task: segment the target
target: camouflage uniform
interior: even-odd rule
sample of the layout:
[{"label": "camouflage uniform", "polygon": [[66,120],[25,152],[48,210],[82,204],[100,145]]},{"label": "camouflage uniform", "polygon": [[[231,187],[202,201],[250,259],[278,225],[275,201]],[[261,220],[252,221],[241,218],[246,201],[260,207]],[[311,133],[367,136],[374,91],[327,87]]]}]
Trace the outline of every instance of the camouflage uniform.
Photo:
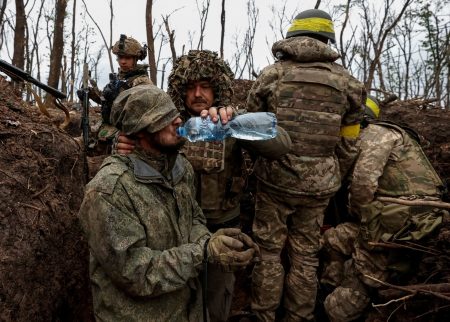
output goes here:
[{"label": "camouflage uniform", "polygon": [[[102,117],[103,121],[98,131],[98,140],[103,143],[103,147],[109,148],[112,141],[118,131],[111,123],[109,119],[110,110],[114,100],[122,91],[140,85],[151,85],[152,83],[148,76],[148,65],[144,64],[136,64],[134,68],[126,72],[119,69],[119,72],[115,79],[111,79],[109,84],[107,84],[103,90],[103,94],[104,100],[101,102],[102,106]],[[146,45],[142,46],[138,41],[131,37],[121,35],[120,40],[116,42],[112,48],[112,53],[119,57],[122,56],[129,56],[133,57],[137,60],[144,60],[147,54],[147,49]],[[108,155],[111,151],[105,151]]]},{"label": "camouflage uniform", "polygon": [[[148,76],[148,72],[147,71],[148,65],[138,65],[132,71],[124,72],[119,70],[118,76],[116,81],[111,81],[117,83],[113,86],[118,86],[117,93],[118,94],[127,89],[140,85],[144,85],[146,84],[151,85],[152,83]],[[117,128],[111,125],[109,121],[106,116],[105,116],[101,125],[98,131],[98,140],[102,142],[107,142],[111,143],[112,140],[118,132]],[[104,94],[110,84],[108,84],[103,91]],[[112,105],[112,101],[110,102],[103,103]]]},{"label": "camouflage uniform", "polygon": [[[207,219],[208,227],[212,232],[224,227],[239,227],[240,202],[246,182],[247,174],[244,170],[242,151],[243,147],[256,152],[276,157],[281,154],[287,152],[290,146],[290,139],[281,128],[279,136],[275,139],[264,142],[239,141],[231,137],[219,142],[187,142],[181,151],[191,163],[194,169],[196,178],[196,192],[197,200]],[[228,65],[213,52],[205,50],[201,51],[191,50],[188,54],[178,58],[169,77],[168,93],[185,119],[193,116],[185,104],[187,82],[193,81],[208,80],[213,87],[214,93],[214,101],[213,106],[220,107],[230,105],[232,93],[232,80],[234,76]],[[210,313],[211,321],[226,321],[230,310],[235,278],[233,273],[225,272],[217,265],[211,264],[208,268],[208,308]]]},{"label": "camouflage uniform", "polygon": [[[299,36],[278,41],[273,45],[272,52],[280,60],[265,68],[250,91],[247,107],[250,112],[265,111],[276,113],[279,124],[289,133],[292,143],[291,152],[277,160],[259,158],[255,167],[256,175],[259,181],[256,199],[256,212],[253,228],[254,235],[262,253],[262,262],[255,265],[253,273],[252,298],[252,307],[261,321],[273,321],[283,290],[284,283],[284,306],[286,310],[286,321],[312,320],[317,288],[316,271],[318,264],[317,253],[319,249],[320,228],[323,222],[324,212],[330,198],[339,188],[342,174],[346,173],[357,153],[356,145],[362,113],[362,103],[365,97],[363,85],[349,74],[343,67],[333,62],[340,56],[324,43],[309,37]],[[280,262],[280,254],[287,240],[291,267],[285,281],[283,268]]]},{"label": "camouflage uniform", "polygon": [[350,212],[361,220],[359,229],[348,229],[341,225],[324,233],[325,246],[346,255],[352,254],[352,259],[346,262],[342,280],[335,278],[335,286],[339,286],[325,299],[325,308],[332,321],[351,321],[362,314],[370,300],[370,289],[380,287],[377,283],[362,276],[369,275],[386,282],[394,272],[401,274],[400,267],[407,267],[409,263],[405,259],[407,252],[403,249],[400,253],[367,245],[369,241],[374,241],[419,240],[433,231],[442,220],[443,211],[427,206],[408,206],[380,201],[376,197],[385,196],[397,198],[439,200],[443,192],[443,184],[418,143],[406,130],[395,124],[387,122],[377,122],[370,125],[361,132],[361,150],[351,176],[350,197]]},{"label": "camouflage uniform", "polygon": [[[204,245],[210,234],[205,225],[205,219],[194,197],[194,174],[191,166],[183,156],[164,154],[158,157],[152,156],[140,149],[128,156],[111,156],[106,159],[96,177],[87,185],[85,195],[79,214],[82,227],[87,237],[90,249],[90,274],[92,285],[95,317],[101,321],[201,321],[201,286],[198,277],[204,255]],[[129,106],[137,104],[128,111],[119,107],[131,94],[141,90],[156,87],[138,86],[119,95],[112,110],[112,120],[124,133],[131,134],[139,132],[143,127],[152,134],[172,122],[179,114],[166,94],[155,97],[156,107],[150,104],[145,114],[134,112],[143,106],[129,99]]]}]

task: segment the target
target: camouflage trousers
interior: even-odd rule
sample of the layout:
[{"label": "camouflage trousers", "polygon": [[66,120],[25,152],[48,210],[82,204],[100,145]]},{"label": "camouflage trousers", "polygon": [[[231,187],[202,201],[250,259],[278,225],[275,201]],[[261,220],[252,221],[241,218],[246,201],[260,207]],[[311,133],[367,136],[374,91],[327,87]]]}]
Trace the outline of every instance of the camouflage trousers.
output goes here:
[{"label": "camouflage trousers", "polygon": [[340,224],[335,228],[330,229],[325,232],[322,239],[323,247],[326,254],[324,271],[321,277],[321,283],[325,283],[336,287],[334,291],[328,295],[324,303],[325,309],[331,321],[352,321],[362,315],[370,301],[369,292],[381,286],[367,275],[381,281],[387,282],[394,276],[403,276],[412,264],[411,259],[417,259],[417,254],[413,254],[404,249],[396,250],[370,246],[367,241],[371,240],[380,241],[393,239],[417,241],[431,233],[448,213],[445,211],[428,207],[414,207],[385,203],[377,215],[365,225],[361,226],[351,223]]},{"label": "camouflage trousers", "polygon": [[207,289],[207,305],[209,314],[210,322],[223,322],[227,321],[230,312],[235,280],[235,276],[233,272],[225,272],[220,265],[212,264],[208,264]]},{"label": "camouflage trousers", "polygon": [[344,277],[344,265],[345,261],[351,258],[355,250],[355,246],[354,246],[359,230],[359,225],[352,222],[346,222],[325,231],[321,239],[322,249],[322,255],[321,259],[323,268],[320,277],[320,283],[327,286],[336,287],[341,284]]},{"label": "camouflage trousers", "polygon": [[[319,249],[320,229],[323,223],[324,211],[329,201],[329,197],[321,198],[280,194],[266,191],[259,185],[256,197],[256,211],[253,226],[254,239],[261,249],[261,262],[256,263],[252,275],[252,295],[251,306],[259,321],[275,321],[275,311],[284,292],[284,307],[286,311],[285,321],[293,321],[310,320],[314,318],[313,314],[317,290],[317,278],[316,273],[319,262],[317,257]],[[285,272],[280,259],[280,255],[286,243],[289,259],[290,269],[285,279]]]},{"label": "camouflage trousers", "polygon": [[333,292],[326,297],[324,304],[325,310],[331,321],[352,321],[360,316],[367,306],[370,300],[367,287],[361,280],[360,275],[356,268],[355,263],[351,256],[355,254],[355,245],[359,231],[359,224],[347,222],[325,231],[321,239],[323,258],[323,270],[320,277],[321,284],[327,285],[335,288]]}]

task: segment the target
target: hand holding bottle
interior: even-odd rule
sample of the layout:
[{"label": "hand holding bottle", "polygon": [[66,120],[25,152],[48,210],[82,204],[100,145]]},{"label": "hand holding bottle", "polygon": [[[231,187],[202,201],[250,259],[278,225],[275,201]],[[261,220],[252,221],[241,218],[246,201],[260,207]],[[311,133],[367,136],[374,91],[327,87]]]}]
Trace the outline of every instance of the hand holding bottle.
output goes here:
[{"label": "hand holding bottle", "polygon": [[209,116],[207,118],[193,117],[187,120],[184,125],[177,129],[177,134],[187,138],[190,142],[203,141],[221,141],[230,136],[238,139],[247,140],[266,140],[274,138],[277,134],[276,126],[277,122],[275,115],[273,113],[263,112],[256,113],[250,113],[239,115],[232,119],[227,124],[223,124],[220,122],[214,123]]}]

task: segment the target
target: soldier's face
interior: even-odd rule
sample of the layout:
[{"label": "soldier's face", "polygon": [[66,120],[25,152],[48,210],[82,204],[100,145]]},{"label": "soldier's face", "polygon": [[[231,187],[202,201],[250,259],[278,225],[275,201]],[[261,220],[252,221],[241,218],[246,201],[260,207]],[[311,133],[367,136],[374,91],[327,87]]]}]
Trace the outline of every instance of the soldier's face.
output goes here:
[{"label": "soldier's face", "polygon": [[176,129],[181,125],[182,121],[180,117],[177,117],[168,125],[159,131],[150,135],[150,142],[153,148],[157,149],[160,153],[166,153],[177,152],[180,148],[185,142],[184,138],[177,136]]},{"label": "soldier's face", "polygon": [[199,81],[191,81],[187,84],[185,104],[192,114],[199,115],[201,111],[210,108],[214,102],[214,90],[210,82],[206,80],[201,80]]},{"label": "soldier's face", "polygon": [[117,59],[120,68],[122,72],[127,72],[131,70],[135,67],[136,62],[136,58],[132,56],[119,55]]}]

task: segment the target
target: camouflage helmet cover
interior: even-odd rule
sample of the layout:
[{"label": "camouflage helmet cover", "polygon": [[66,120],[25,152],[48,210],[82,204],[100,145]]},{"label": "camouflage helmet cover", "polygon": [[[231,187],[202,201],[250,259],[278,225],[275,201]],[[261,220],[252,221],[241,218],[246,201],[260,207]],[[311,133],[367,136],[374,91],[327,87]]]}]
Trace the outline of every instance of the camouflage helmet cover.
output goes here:
[{"label": "camouflage helmet cover", "polygon": [[212,85],[214,92],[214,106],[225,106],[230,104],[233,93],[232,82],[234,75],[229,66],[224,60],[218,57],[217,53],[207,50],[190,50],[187,55],[180,56],[176,61],[172,70],[169,76],[168,93],[179,110],[186,113],[185,103],[186,91],[188,82],[193,81],[208,80]]},{"label": "camouflage helmet cover", "polygon": [[146,84],[133,87],[120,93],[114,101],[111,113],[111,120],[112,124],[127,135],[131,135],[145,129],[150,133],[155,133],[171,123],[175,118],[179,116],[179,113],[169,96],[164,91],[153,85]]},{"label": "camouflage helmet cover", "polygon": [[371,95],[367,95],[367,96],[364,108],[364,114],[374,119],[376,119],[378,118],[380,113],[380,109],[378,101],[375,97]]},{"label": "camouflage helmet cover", "polygon": [[138,41],[131,37],[127,37],[127,36],[121,33],[120,39],[114,45],[112,49],[113,54],[118,55],[131,56],[135,57],[139,60],[144,60],[147,54],[146,45],[142,46]]},{"label": "camouflage helmet cover", "polygon": [[309,9],[298,14],[295,18],[287,32],[286,37],[287,38],[293,37],[301,35],[318,35],[324,37],[328,39],[333,43],[335,43],[335,34],[333,22],[331,16],[327,13],[319,9]]}]

